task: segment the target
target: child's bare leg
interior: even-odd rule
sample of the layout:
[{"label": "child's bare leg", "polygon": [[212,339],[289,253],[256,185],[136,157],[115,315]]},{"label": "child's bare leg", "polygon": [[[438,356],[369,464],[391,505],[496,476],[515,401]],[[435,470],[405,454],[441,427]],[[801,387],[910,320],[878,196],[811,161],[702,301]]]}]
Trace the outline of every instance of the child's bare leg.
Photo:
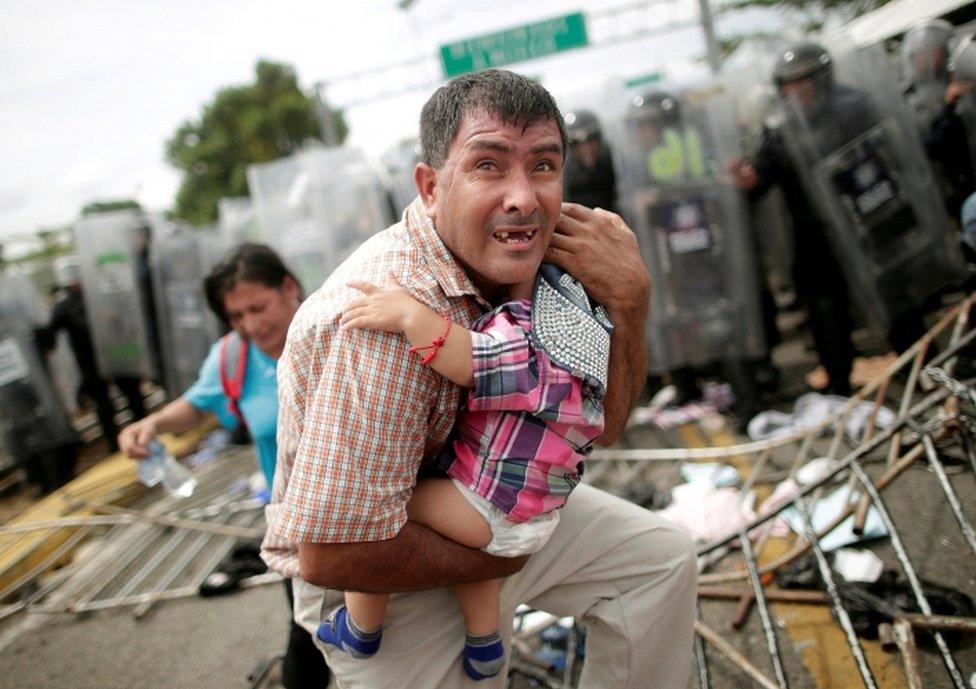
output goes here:
[{"label": "child's bare leg", "polygon": [[331,644],[357,658],[370,658],[379,650],[381,640],[383,620],[389,596],[385,594],[374,594],[347,592],[345,596],[345,605],[336,610],[329,618],[321,623],[316,633],[317,637],[324,643]]},{"label": "child's bare leg", "polygon": [[412,496],[407,505],[408,518],[433,530],[443,536],[463,545],[474,548],[482,548],[490,542],[492,535],[489,525],[482,516],[466,499],[450,479],[437,479],[420,480],[415,488]]},{"label": "child's bare leg", "polygon": [[377,594],[353,592],[346,592],[344,597],[346,607],[353,622],[362,630],[371,631],[375,630],[382,626],[389,597],[387,594]]},{"label": "child's bare leg", "polygon": [[500,585],[497,579],[489,579],[480,581],[458,584],[454,587],[465,621],[466,630],[469,635],[481,636],[499,630],[499,605]]},{"label": "child's bare leg", "polygon": [[499,674],[504,666],[505,658],[505,650],[499,634],[499,605],[500,583],[496,578],[454,585],[455,589],[465,620],[466,633],[463,662],[464,671],[474,680],[482,680]]},{"label": "child's bare leg", "polygon": [[[473,680],[481,680],[497,675],[504,666],[504,648],[499,635],[499,600],[500,584],[496,579],[457,584],[454,588],[465,620],[466,634],[463,662],[464,670]],[[492,540],[491,527],[449,479],[430,479],[419,482],[407,507],[410,520],[424,525],[450,539],[473,548],[482,548]]]}]

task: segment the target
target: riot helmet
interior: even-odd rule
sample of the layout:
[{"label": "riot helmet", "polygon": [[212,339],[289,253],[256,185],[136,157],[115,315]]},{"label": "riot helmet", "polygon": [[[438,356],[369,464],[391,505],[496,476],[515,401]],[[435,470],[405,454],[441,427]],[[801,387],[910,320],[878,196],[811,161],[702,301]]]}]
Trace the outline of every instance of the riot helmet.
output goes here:
[{"label": "riot helmet", "polygon": [[901,47],[901,58],[905,77],[910,85],[925,81],[943,81],[947,78],[948,46],[953,27],[946,20],[933,19],[913,25],[905,34]]},{"label": "riot helmet", "polygon": [[571,146],[589,141],[602,139],[602,130],[599,122],[596,116],[590,111],[584,109],[567,112],[564,116],[567,136]]},{"label": "riot helmet", "polygon": [[773,67],[772,79],[781,97],[793,103],[809,113],[816,111],[824,104],[833,88],[833,62],[829,54],[823,46],[814,42],[802,42],[789,47],[780,53]]},{"label": "riot helmet", "polygon": [[659,145],[664,129],[679,127],[681,119],[680,103],[677,97],[666,91],[655,91],[633,98],[627,117],[628,122],[636,128],[641,147],[645,150],[650,150]]},{"label": "riot helmet", "polygon": [[974,34],[970,34],[961,40],[952,51],[949,67],[955,79],[959,81],[976,81],[976,43],[973,42]]},{"label": "riot helmet", "polygon": [[676,126],[680,121],[680,104],[678,98],[666,91],[656,91],[637,96],[632,100],[630,111],[627,116],[630,120],[640,122],[653,122],[662,126]]},{"label": "riot helmet", "polygon": [[53,269],[56,285],[61,288],[68,288],[80,284],[80,264],[77,256],[73,255],[67,255],[56,258],[53,263]]},{"label": "riot helmet", "polygon": [[823,46],[814,42],[803,42],[791,46],[782,51],[777,58],[772,74],[773,83],[781,89],[785,84],[803,79],[812,79],[820,77],[831,78],[833,73],[833,62],[829,54]]}]

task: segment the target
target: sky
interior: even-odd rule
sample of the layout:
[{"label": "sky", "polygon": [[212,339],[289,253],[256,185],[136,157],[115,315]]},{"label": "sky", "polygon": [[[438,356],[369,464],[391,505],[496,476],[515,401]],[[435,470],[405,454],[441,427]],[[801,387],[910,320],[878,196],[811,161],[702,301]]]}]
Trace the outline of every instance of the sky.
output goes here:
[{"label": "sky", "polygon": [[[582,0],[571,5],[552,0],[495,0],[417,0],[407,12],[397,8],[395,0],[359,0],[349,3],[304,0],[89,0],[83,3],[58,0],[8,3],[0,26],[0,131],[4,131],[4,151],[0,165],[0,242],[33,234],[37,229],[70,223],[84,204],[97,200],[135,198],[151,211],[170,208],[180,177],[164,160],[164,143],[183,121],[195,118],[220,87],[252,81],[254,65],[261,57],[291,64],[308,91],[317,81],[334,82],[339,95],[351,91],[342,76],[436,52],[439,44],[579,10],[595,17],[632,0]],[[672,34],[575,51],[511,67],[541,79],[552,92],[578,98],[615,74],[633,75],[659,69],[676,80],[705,74],[704,66],[694,59],[705,53],[700,29],[690,28]],[[346,117],[351,129],[349,142],[375,155],[416,131],[418,115],[429,89],[346,108]],[[663,12],[689,12],[697,6],[695,0],[658,0]],[[615,28],[591,26],[591,44]]]}]

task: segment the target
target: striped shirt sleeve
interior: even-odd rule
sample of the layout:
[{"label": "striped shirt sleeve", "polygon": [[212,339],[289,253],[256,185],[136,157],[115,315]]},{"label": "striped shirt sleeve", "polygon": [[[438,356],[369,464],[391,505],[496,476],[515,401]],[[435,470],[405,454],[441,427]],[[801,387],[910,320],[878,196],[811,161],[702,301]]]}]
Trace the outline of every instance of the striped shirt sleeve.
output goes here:
[{"label": "striped shirt sleeve", "polygon": [[312,335],[290,336],[279,374],[279,453],[293,453],[294,461],[276,524],[277,534],[292,542],[338,543],[385,540],[395,536],[406,521],[406,507],[424,451],[428,416],[437,391],[435,374],[421,368],[408,353],[405,339],[397,335],[359,330],[338,330],[335,320]]}]

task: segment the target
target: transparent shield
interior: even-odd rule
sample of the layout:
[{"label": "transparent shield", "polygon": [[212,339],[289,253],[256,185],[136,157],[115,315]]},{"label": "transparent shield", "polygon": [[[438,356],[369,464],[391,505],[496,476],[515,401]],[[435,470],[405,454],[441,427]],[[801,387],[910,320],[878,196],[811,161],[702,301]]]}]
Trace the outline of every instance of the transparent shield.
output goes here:
[{"label": "transparent shield", "polygon": [[300,157],[296,155],[281,160],[249,166],[248,175],[250,193],[258,219],[260,241],[276,249],[307,291],[314,289],[324,270],[326,263],[324,242],[318,240],[308,198],[309,179],[303,168]]},{"label": "transparent shield", "polygon": [[415,139],[408,139],[386,151],[380,158],[390,178],[393,198],[398,217],[402,214],[403,210],[417,197],[418,193],[414,179],[414,170],[420,159],[419,142]]},{"label": "transparent shield", "polygon": [[249,241],[258,241],[260,234],[258,230],[256,216],[250,197],[226,197],[219,200],[218,205],[218,224],[222,246],[228,249],[241,243]]},{"label": "transparent shield", "polygon": [[787,96],[788,116],[783,128],[784,141],[811,199],[825,222],[831,244],[848,281],[853,299],[858,303],[867,322],[885,330],[897,315],[921,305],[929,296],[958,283],[962,275],[962,257],[950,227],[940,194],[908,113],[897,89],[890,62],[879,47],[851,52],[835,60],[835,76],[827,75],[798,84]]},{"label": "transparent shield", "polygon": [[[756,238],[760,264],[770,287],[774,292],[788,288],[792,285],[794,248],[792,220],[781,191],[775,187],[757,202],[749,203],[749,225]],[[776,126],[776,121],[782,118],[782,108],[774,86],[769,79],[771,67],[764,63],[749,66],[723,73],[718,83],[736,101],[737,123],[741,138],[741,151],[754,151],[758,149],[764,127]]]},{"label": "transparent shield", "polygon": [[[17,266],[18,272],[9,271],[5,273],[5,284],[11,287],[25,306],[32,323],[38,327],[48,325],[50,318],[49,302],[53,304],[53,296],[47,303],[41,294],[50,294],[55,282],[55,278],[51,263],[46,260]],[[81,377],[74,354],[71,349],[68,333],[61,330],[53,343],[54,349],[47,353],[47,370],[69,416],[73,415],[78,409],[78,389]]]},{"label": "transparent shield", "polygon": [[355,149],[316,149],[309,152],[307,163],[311,181],[311,210],[323,230],[328,256],[327,276],[353,253],[365,240],[394,222],[392,206],[382,170]]},{"label": "transparent shield", "polygon": [[15,462],[24,461],[30,454],[48,450],[71,442],[76,438],[59,394],[51,379],[43,356],[38,349],[35,340],[36,323],[34,317],[36,291],[22,289],[28,285],[4,274],[0,279],[0,434],[8,456]]},{"label": "transparent shield", "polygon": [[213,245],[219,244],[218,231],[191,227],[153,218],[152,265],[163,368],[163,381],[169,396],[174,397],[182,393],[196,380],[200,366],[205,358],[212,343],[219,337],[220,329],[216,319],[208,308],[202,285],[203,280],[213,265]]},{"label": "transparent shield", "polygon": [[912,85],[905,95],[908,107],[919,135],[923,136],[927,133],[945,105],[945,96],[948,85],[948,80],[940,81],[932,81],[920,82]]},{"label": "transparent shield", "polygon": [[261,232],[261,240],[277,249],[308,292],[314,291],[364,240],[393,223],[394,217],[383,174],[359,150],[343,148],[312,148],[282,160],[248,167],[248,180]]},{"label": "transparent shield", "polygon": [[139,213],[131,211],[117,211],[84,217],[75,224],[75,232],[85,304],[100,371],[104,376],[128,376],[153,379],[158,377],[157,357],[154,340],[154,315],[147,293],[148,253],[145,248],[148,238],[146,219]]},{"label": "transparent shield", "polygon": [[599,137],[585,137],[585,128],[576,135],[589,140],[574,142],[572,128],[567,119],[567,132],[570,136],[571,141],[564,167],[564,201],[576,203],[589,207],[599,207],[619,213],[619,182],[616,178],[616,149],[625,135],[620,126],[628,103],[625,84],[622,80],[615,78],[581,87],[575,84],[573,89],[559,93],[556,97],[557,103],[564,117],[585,113],[593,114],[599,127]]},{"label": "transparent shield", "polygon": [[738,154],[741,138],[736,121],[734,100],[724,94],[702,90],[677,96],[679,107],[666,118],[633,116],[624,121],[628,144],[620,147],[620,171],[624,215],[635,229],[654,285],[647,336],[653,372],[761,356],[765,351],[758,296],[759,277],[754,259],[754,243],[749,231],[744,199],[723,173],[724,163]]},{"label": "transparent shield", "polygon": [[956,106],[955,111],[961,120],[966,130],[971,160],[976,160],[976,94],[971,91],[959,97]]}]

